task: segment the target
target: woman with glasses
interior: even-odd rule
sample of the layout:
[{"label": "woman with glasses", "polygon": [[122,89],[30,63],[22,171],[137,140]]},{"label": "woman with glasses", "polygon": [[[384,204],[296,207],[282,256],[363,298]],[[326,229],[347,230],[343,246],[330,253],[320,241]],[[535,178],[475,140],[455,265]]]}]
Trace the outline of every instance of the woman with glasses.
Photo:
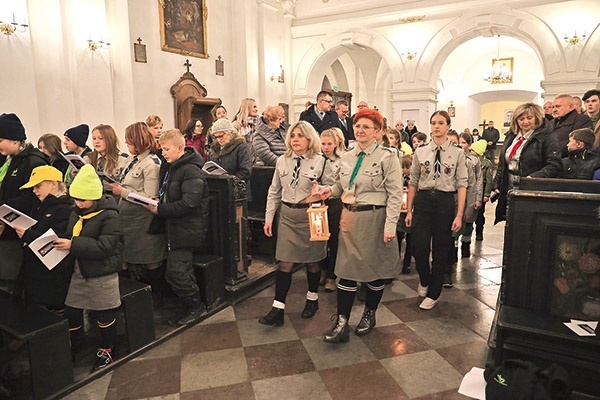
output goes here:
[{"label": "woman with glasses", "polygon": [[312,318],[318,309],[318,289],[320,277],[320,261],[326,257],[327,241],[310,241],[309,220],[307,210],[312,202],[320,200],[317,184],[321,182],[332,183],[330,163],[320,154],[321,148],[319,136],[309,123],[302,120],[290,126],[285,140],[286,148],[285,154],[277,160],[275,172],[268,192],[265,219],[264,232],[267,237],[273,236],[273,223],[276,212],[278,213],[276,256],[278,263],[274,301],[271,310],[264,316],[260,318],[258,322],[265,325],[278,326],[283,325],[287,294],[291,286],[293,265],[305,263],[307,270],[308,290],[304,309],[301,314],[302,319]]},{"label": "woman with glasses", "polygon": [[250,178],[252,167],[252,156],[250,146],[234,127],[233,123],[226,119],[218,119],[212,126],[212,134],[213,142],[208,155],[208,159],[216,163],[226,170],[229,175],[235,176],[248,184]]},{"label": "woman with glasses", "polygon": [[187,123],[185,128],[182,132],[185,138],[185,147],[193,147],[200,154],[204,161],[208,160],[207,159],[207,153],[206,149],[207,135],[204,131],[204,127],[201,120],[193,118]]},{"label": "woman with glasses", "polygon": [[355,335],[362,336],[368,334],[376,325],[375,315],[385,287],[384,281],[396,277],[398,273],[399,255],[396,234],[396,225],[401,212],[403,178],[398,157],[393,150],[381,146],[375,139],[380,136],[383,125],[383,116],[376,110],[366,108],[358,111],[354,118],[354,131],[357,145],[341,156],[338,177],[334,185],[323,189],[319,192],[322,198],[340,197],[343,203],[340,225],[339,243],[335,271],[339,279],[337,286],[337,318],[329,332],[324,337],[324,341],[333,343],[349,341],[349,331],[348,322],[357,290],[357,282],[367,282],[366,300],[363,315],[355,331]]}]

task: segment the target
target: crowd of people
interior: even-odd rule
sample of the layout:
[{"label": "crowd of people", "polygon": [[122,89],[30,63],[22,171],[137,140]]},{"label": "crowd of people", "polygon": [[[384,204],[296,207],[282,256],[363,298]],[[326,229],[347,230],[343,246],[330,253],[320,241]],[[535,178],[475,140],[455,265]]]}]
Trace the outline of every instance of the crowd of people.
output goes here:
[{"label": "crowd of people", "polygon": [[[68,318],[74,355],[82,339],[83,310],[89,311],[100,331],[96,369],[109,365],[116,356],[115,310],[120,304],[118,275],[144,280],[151,285],[155,307],[161,307],[166,285],[181,299],[181,308],[168,320],[171,325],[193,324],[207,312],[192,270],[192,254],[204,250],[208,219],[208,190],[203,164],[212,160],[248,188],[254,165],[273,166],[275,171],[266,199],[264,234],[271,237],[277,231],[275,297],[271,308],[258,322],[276,327],[284,324],[285,306],[294,264],[306,265],[308,288],[302,318],[312,318],[318,310],[319,285],[337,293],[337,316],[323,339],[333,343],[349,341],[349,316],[356,297],[366,304],[355,334],[366,335],[376,326],[376,312],[386,285],[401,273],[410,274],[412,258],[419,277],[420,308],[428,311],[439,303],[444,287],[452,287],[452,269],[458,259],[459,242],[462,257],[469,257],[473,229],[477,241],[483,240],[485,205],[497,198],[496,222],[506,219],[508,193],[525,177],[600,179],[600,91],[593,89],[582,95],[585,112],[578,108],[570,95],[560,95],[543,108],[533,103],[521,104],[515,109],[501,149],[496,151],[501,136],[491,120],[480,136],[476,128],[458,133],[452,129],[450,115],[443,110],[432,113],[427,134],[418,130],[413,120],[397,120],[392,129],[380,112],[360,101],[357,113],[350,117],[347,101],[333,102],[331,93],[322,91],[293,124],[286,126],[283,107],[268,105],[260,115],[255,99],[245,98],[231,121],[224,106],[213,107],[210,126],[204,126],[200,119],[191,119],[183,130],[163,130],[163,121],[154,114],[125,128],[125,153],[112,126],[101,124],[91,129],[84,124],[66,129],[62,138],[53,134],[40,135],[37,148],[28,142],[24,126],[15,114],[0,114],[0,203],[31,217],[37,222],[27,229],[0,222],[0,285],[2,289]],[[50,270],[27,245],[51,230],[58,236],[53,247],[69,254]],[[311,241],[307,209],[320,202],[326,203],[331,235],[327,241]]]}]

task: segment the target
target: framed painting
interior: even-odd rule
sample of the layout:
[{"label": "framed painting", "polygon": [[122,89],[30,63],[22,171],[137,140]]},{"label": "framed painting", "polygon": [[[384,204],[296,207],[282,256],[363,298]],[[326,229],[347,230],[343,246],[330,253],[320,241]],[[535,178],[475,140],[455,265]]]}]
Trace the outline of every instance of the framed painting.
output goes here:
[{"label": "framed painting", "polygon": [[159,9],[161,40],[161,49],[165,51],[201,58],[209,58],[207,47],[207,15],[206,0],[159,0]]}]

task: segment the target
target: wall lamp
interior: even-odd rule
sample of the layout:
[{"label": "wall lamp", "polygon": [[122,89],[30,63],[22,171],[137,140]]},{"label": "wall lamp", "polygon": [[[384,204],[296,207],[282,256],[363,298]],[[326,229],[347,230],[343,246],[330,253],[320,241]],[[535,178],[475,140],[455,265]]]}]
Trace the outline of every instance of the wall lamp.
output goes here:
[{"label": "wall lamp", "polygon": [[9,22],[0,21],[0,32],[1,32],[5,35],[11,35],[16,32],[24,32],[28,31],[29,25],[25,23],[20,23],[16,22],[15,14],[13,11],[13,21],[9,23]]},{"label": "wall lamp", "polygon": [[278,83],[285,83],[284,74],[284,70],[281,64],[279,67],[279,75],[277,76],[276,77],[274,72],[273,72],[270,78],[271,81],[274,81],[276,78]]},{"label": "wall lamp", "polygon": [[94,51],[98,50],[99,49],[107,49],[111,44],[110,42],[106,41],[103,40],[102,35],[99,41],[93,40],[90,35],[90,37],[87,41],[89,50]]},{"label": "wall lamp", "polygon": [[577,45],[585,41],[587,37],[585,31],[584,32],[582,36],[578,36],[576,30],[575,30],[573,35],[569,36],[566,33],[563,39],[567,45]]}]

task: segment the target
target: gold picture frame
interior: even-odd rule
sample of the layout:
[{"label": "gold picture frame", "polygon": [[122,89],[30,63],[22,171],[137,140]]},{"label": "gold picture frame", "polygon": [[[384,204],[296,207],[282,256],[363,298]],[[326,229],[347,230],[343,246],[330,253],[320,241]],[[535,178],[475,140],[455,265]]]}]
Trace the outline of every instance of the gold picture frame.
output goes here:
[{"label": "gold picture frame", "polygon": [[207,17],[208,13],[206,5],[206,0],[159,0],[159,12],[161,39],[161,49],[164,51],[200,58],[209,58],[207,46]]},{"label": "gold picture frame", "polygon": [[494,79],[490,82],[493,84],[497,84],[512,83],[513,81],[513,69],[514,59],[515,58],[512,57],[508,58],[492,59],[492,66],[494,66],[497,62],[504,65],[510,73],[510,77],[508,79],[494,80]]}]

